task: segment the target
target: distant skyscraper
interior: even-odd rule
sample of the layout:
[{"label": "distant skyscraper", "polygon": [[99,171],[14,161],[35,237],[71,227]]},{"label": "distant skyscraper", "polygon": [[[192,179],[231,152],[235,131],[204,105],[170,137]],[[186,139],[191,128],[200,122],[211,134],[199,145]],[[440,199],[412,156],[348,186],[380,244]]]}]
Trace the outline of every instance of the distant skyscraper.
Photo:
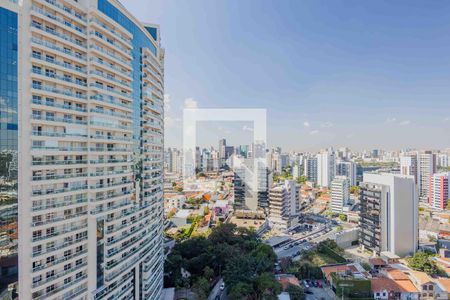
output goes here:
[{"label": "distant skyscraper", "polygon": [[336,175],[341,176],[345,176],[349,179],[351,187],[352,186],[356,186],[357,184],[357,167],[356,163],[349,161],[338,161],[336,165]]},{"label": "distant skyscraper", "polygon": [[415,180],[415,183],[418,184],[418,160],[417,153],[402,153],[400,156],[400,171],[401,175],[406,175],[413,176]]},{"label": "distant skyscraper", "polygon": [[417,193],[413,177],[385,173],[380,174],[364,173],[364,182],[360,185],[361,189],[360,198],[361,209],[360,214],[360,244],[366,248],[374,251],[379,254],[384,251],[388,251],[402,257],[413,253],[417,250],[418,244],[418,200]]},{"label": "distant skyscraper", "polygon": [[335,155],[332,149],[328,149],[320,152],[317,156],[317,185],[324,187],[330,187],[331,183],[335,176],[335,167],[336,169],[335,160]]},{"label": "distant skyscraper", "polygon": [[430,151],[426,151],[418,154],[418,172],[417,179],[418,183],[419,195],[420,199],[426,201],[428,200],[429,192],[430,177],[435,173],[437,169],[436,164],[436,155]]},{"label": "distant skyscraper", "polygon": [[219,167],[223,167],[221,166],[225,165],[226,155],[226,139],[220,139],[219,141],[219,145],[218,149],[219,153]]},{"label": "distant skyscraper", "polygon": [[304,168],[304,174],[307,178],[308,181],[312,182],[317,183],[318,173],[318,161],[317,157],[308,157],[305,159]]},{"label": "distant skyscraper", "polygon": [[350,180],[345,176],[336,176],[333,180],[331,184],[331,203],[330,207],[332,212],[337,213],[343,213],[343,208],[348,202],[350,198]]},{"label": "distant skyscraper", "polygon": [[443,168],[448,168],[450,166],[449,161],[449,157],[448,153],[439,153],[437,157],[437,166]]},{"label": "distant skyscraper", "polygon": [[429,191],[429,196],[428,198],[430,207],[437,209],[446,209],[449,197],[449,173],[447,172],[445,173],[437,173],[430,176]]},{"label": "distant skyscraper", "polygon": [[[162,184],[164,151],[163,142],[164,49],[160,46],[160,32],[158,26],[142,24],[116,0],[35,0],[17,1],[0,1],[0,157],[2,164],[0,168],[0,220],[15,221],[6,227],[0,224],[0,299],[7,299],[4,289],[13,277],[18,251],[18,271],[19,298],[24,300],[85,299],[161,299],[162,293],[164,256],[162,233],[163,217]],[[18,217],[6,216],[18,207]]]}]

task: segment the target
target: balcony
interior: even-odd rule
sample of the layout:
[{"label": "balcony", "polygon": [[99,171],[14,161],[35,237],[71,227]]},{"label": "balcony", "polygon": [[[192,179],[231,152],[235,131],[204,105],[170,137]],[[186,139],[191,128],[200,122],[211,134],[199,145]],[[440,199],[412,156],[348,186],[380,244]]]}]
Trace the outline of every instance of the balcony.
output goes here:
[{"label": "balcony", "polygon": [[50,28],[45,28],[41,25],[36,23],[31,23],[31,27],[38,29],[41,31],[48,33],[54,37],[56,37],[70,43],[69,46],[73,46],[76,45],[83,49],[87,48],[86,44],[76,39],[74,39],[67,34],[62,33]]},{"label": "balcony", "polygon": [[[46,56],[45,60],[43,56],[39,54],[33,53],[32,55],[32,59],[33,58],[50,63],[54,65],[69,69],[73,71],[75,71],[79,72],[83,74],[87,74],[86,68],[77,67],[70,64],[64,63],[59,61],[55,59],[47,58]],[[33,41],[36,38],[32,38]]]},{"label": "balcony", "polygon": [[73,97],[80,99],[87,99],[86,95],[79,93],[74,93],[70,90],[65,89],[60,89],[53,87],[41,84],[32,84],[32,88],[37,90],[41,90],[57,94],[66,96]]}]

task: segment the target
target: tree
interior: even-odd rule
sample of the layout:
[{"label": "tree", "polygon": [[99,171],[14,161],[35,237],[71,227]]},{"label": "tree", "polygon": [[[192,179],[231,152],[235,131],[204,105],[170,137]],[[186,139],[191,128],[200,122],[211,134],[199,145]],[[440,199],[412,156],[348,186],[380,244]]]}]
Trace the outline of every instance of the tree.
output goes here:
[{"label": "tree", "polygon": [[297,178],[297,182],[300,184],[302,184],[306,183],[308,179],[307,178],[307,177],[303,175]]},{"label": "tree", "polygon": [[206,266],[203,270],[203,275],[208,281],[212,281],[211,280],[214,276],[214,270],[208,266]]},{"label": "tree", "polygon": [[254,294],[256,294],[256,299],[277,299],[277,295],[282,291],[282,287],[280,283],[276,281],[273,275],[269,273],[263,273],[256,278],[254,282]]},{"label": "tree", "polygon": [[358,186],[351,186],[350,189],[350,193],[351,193],[356,197],[358,197],[360,192],[360,187]]},{"label": "tree", "polygon": [[247,283],[241,282],[239,282],[231,288],[230,287],[229,296],[232,300],[241,300],[244,296],[249,295],[252,291],[253,287]]},{"label": "tree", "polygon": [[287,291],[289,295],[291,300],[303,300],[305,299],[305,295],[303,290],[301,287],[291,284],[289,284],[286,291]]},{"label": "tree", "polygon": [[207,300],[209,293],[209,283],[207,279],[203,277],[199,277],[192,287],[193,291],[196,293],[199,300]]},{"label": "tree", "polygon": [[340,215],[339,213],[339,219],[342,221],[347,221],[347,216],[346,215],[341,213]]},{"label": "tree", "polygon": [[414,270],[426,272],[427,274],[432,275],[437,274],[439,271],[437,266],[435,262],[431,259],[433,254],[422,252],[416,252],[412,257],[408,259],[408,266]]}]

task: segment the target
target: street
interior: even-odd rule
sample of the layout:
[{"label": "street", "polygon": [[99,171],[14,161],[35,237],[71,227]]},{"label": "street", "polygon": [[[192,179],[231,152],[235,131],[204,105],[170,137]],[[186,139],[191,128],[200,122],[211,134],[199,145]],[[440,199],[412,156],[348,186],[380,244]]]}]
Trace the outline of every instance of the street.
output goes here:
[{"label": "street", "polygon": [[[220,279],[216,284],[210,293],[208,300],[227,300],[228,298],[226,294],[226,289],[223,291],[220,290],[220,287],[223,282],[223,279]],[[219,298],[216,297],[218,296]]]}]

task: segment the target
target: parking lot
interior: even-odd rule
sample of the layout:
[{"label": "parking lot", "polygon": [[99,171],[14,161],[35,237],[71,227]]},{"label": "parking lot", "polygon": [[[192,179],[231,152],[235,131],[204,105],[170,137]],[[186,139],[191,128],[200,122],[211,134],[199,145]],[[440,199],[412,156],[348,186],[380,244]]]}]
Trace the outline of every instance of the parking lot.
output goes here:
[{"label": "parking lot", "polygon": [[329,300],[335,299],[335,295],[332,290],[328,287],[321,288],[317,288],[313,287],[315,288],[310,288],[307,290],[311,292],[312,293],[307,293],[306,296],[306,300],[320,300],[324,299]]}]

